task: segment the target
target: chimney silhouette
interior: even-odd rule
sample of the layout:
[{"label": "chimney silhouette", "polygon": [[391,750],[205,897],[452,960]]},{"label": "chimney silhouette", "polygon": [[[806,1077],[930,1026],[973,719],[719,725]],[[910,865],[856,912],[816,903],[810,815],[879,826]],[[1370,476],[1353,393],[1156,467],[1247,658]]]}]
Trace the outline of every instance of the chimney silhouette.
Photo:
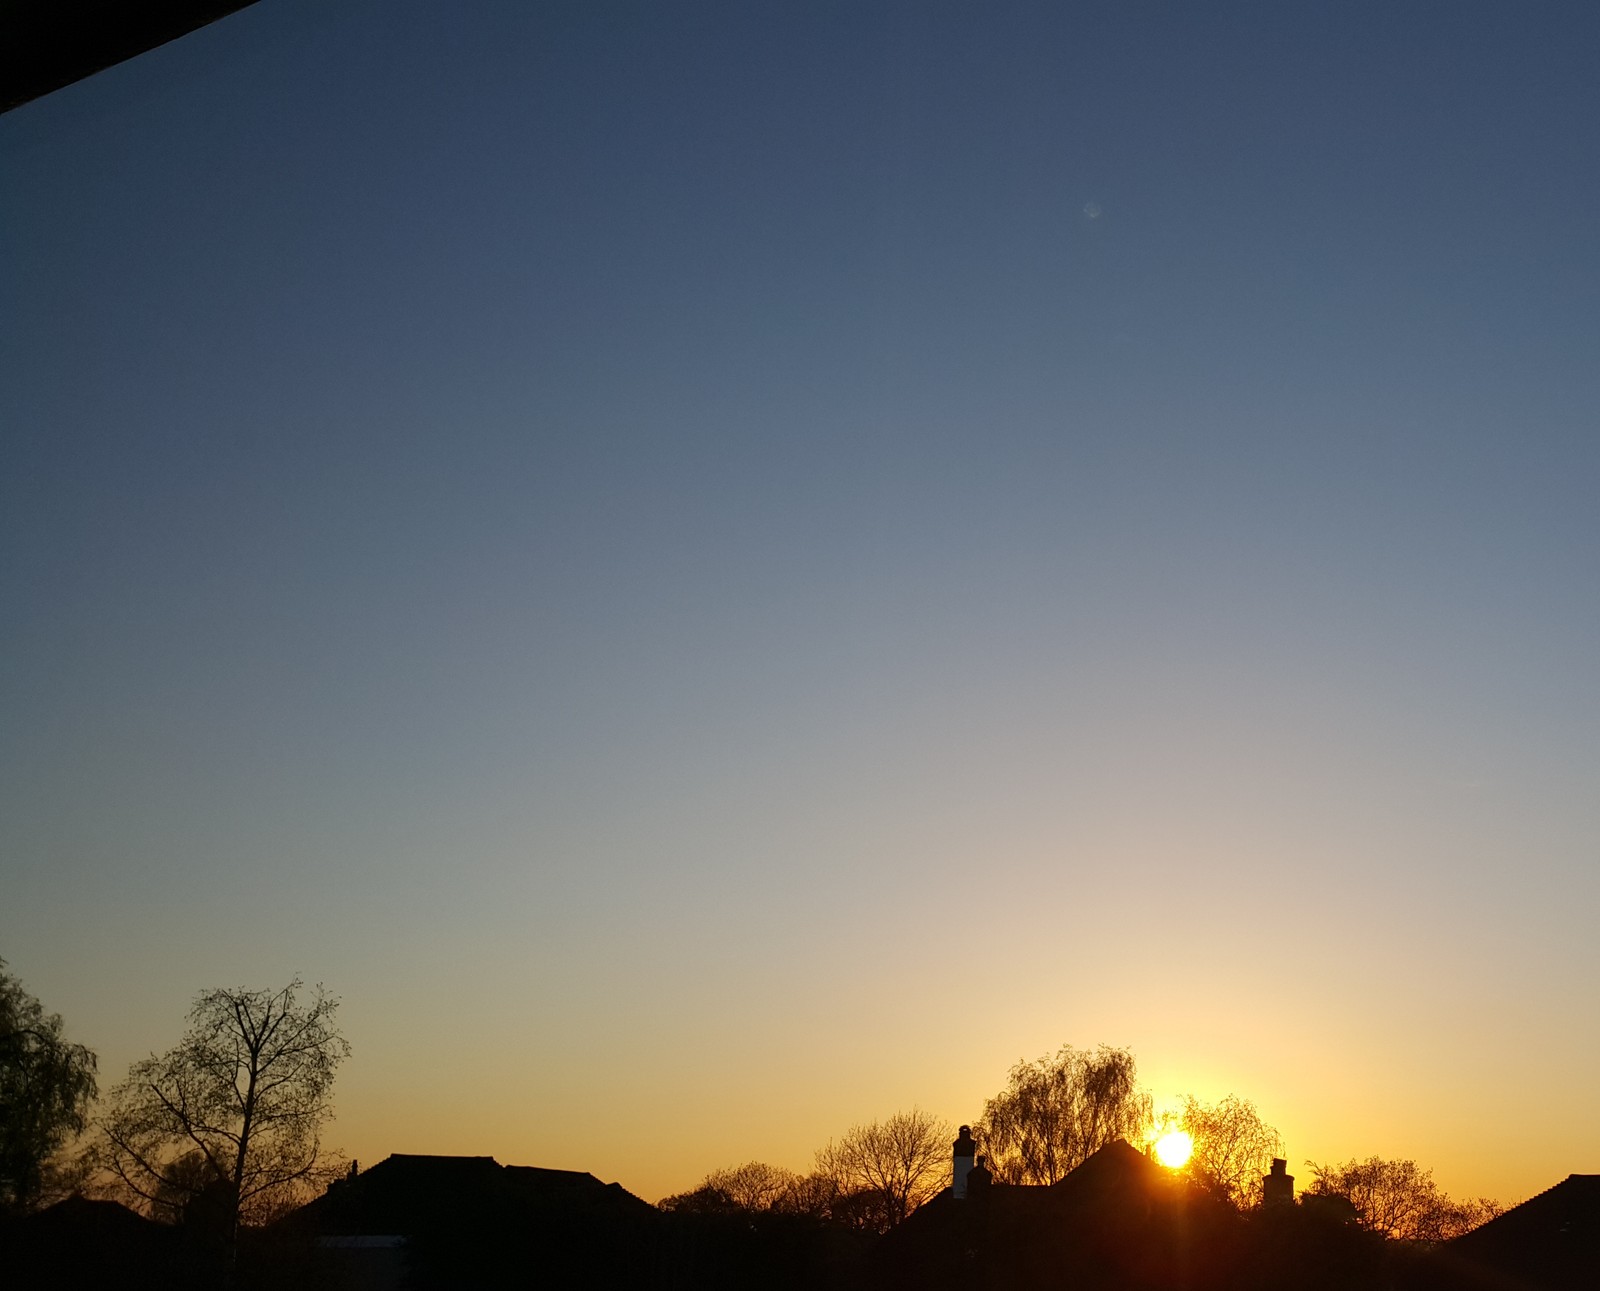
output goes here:
[{"label": "chimney silhouette", "polygon": [[964,1199],[967,1194],[967,1180],[973,1166],[975,1154],[975,1143],[971,1135],[969,1126],[963,1124],[953,1145],[952,1197],[956,1199]]},{"label": "chimney silhouette", "polygon": [[1271,1172],[1263,1178],[1263,1204],[1267,1207],[1292,1204],[1294,1197],[1294,1177],[1286,1173],[1286,1159],[1274,1158],[1271,1164]]}]

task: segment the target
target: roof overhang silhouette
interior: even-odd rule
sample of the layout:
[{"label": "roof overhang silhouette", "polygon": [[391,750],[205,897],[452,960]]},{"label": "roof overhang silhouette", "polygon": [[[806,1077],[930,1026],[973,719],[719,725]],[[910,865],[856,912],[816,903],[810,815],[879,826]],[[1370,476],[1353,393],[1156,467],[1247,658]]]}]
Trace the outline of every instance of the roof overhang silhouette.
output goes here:
[{"label": "roof overhang silhouette", "polygon": [[0,112],[10,110],[168,42],[252,4],[256,0],[6,0],[0,46]]}]

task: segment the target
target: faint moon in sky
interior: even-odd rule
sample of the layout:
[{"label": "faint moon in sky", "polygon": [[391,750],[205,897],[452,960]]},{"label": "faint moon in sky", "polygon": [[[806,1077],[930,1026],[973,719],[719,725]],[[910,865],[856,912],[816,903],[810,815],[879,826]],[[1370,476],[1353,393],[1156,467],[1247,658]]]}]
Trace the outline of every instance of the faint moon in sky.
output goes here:
[{"label": "faint moon in sky", "polygon": [[1093,220],[1099,218],[1103,210],[1098,203],[1091,201],[1085,204],[1083,208],[1083,213],[1088,219]]}]

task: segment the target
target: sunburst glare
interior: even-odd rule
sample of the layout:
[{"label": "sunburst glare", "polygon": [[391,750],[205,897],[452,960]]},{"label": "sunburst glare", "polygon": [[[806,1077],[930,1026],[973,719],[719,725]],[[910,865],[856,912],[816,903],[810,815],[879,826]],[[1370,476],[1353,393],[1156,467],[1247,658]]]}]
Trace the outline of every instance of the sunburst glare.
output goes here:
[{"label": "sunburst glare", "polygon": [[1193,1151],[1193,1140],[1187,1132],[1180,1130],[1172,1130],[1161,1136],[1154,1145],[1155,1154],[1160,1164],[1171,1169],[1178,1169],[1188,1163]]}]

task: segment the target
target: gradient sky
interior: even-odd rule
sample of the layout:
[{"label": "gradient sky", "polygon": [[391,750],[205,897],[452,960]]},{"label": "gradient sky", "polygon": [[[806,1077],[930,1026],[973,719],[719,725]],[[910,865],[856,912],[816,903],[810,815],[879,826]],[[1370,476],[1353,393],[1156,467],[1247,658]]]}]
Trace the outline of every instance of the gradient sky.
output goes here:
[{"label": "gradient sky", "polygon": [[1600,8],[1592,4],[563,4],[271,0],[0,118],[3,452],[0,511],[0,954],[118,1080],[131,1059],[173,1043],[200,988],[323,980],[356,1052],[339,1079],[334,1142],[367,1163],[394,1151],[470,1153],[593,1172],[652,1198],[751,1157],[803,1169],[830,1135],[910,1105],[970,1121],[1013,1063],[1068,1043],[1130,1045],[1157,1100],[1242,1094],[1284,1133],[1291,1162],[1413,1157],[1453,1193],[1518,1200],[1600,1160],[1600,117]]}]

